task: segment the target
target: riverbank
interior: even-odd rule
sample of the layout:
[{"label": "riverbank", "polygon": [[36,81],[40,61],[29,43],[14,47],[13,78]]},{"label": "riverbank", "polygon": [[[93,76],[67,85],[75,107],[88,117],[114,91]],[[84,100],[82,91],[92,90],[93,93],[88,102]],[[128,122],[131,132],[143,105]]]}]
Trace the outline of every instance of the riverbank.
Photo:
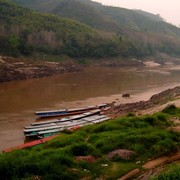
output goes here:
[{"label": "riverbank", "polygon": [[63,73],[74,72],[78,72],[83,70],[88,67],[92,67],[123,68],[127,67],[132,68],[143,67],[154,68],[164,66],[171,66],[176,64],[179,65],[180,63],[180,58],[171,57],[167,55],[161,54],[157,57],[150,57],[143,60],[132,58],[113,57],[109,58],[93,59],[86,59],[82,58],[78,59],[73,59],[69,57],[53,56],[42,54],[38,54],[31,57],[16,57],[18,58],[10,57],[0,56],[0,83],[5,82],[21,80],[27,79],[40,78],[49,76],[58,75]]},{"label": "riverbank", "polygon": [[114,118],[117,117],[124,115],[128,115],[126,114],[131,113],[135,115],[142,115],[142,114],[146,115],[152,113],[156,113],[154,112],[160,111],[164,108],[169,104],[175,104],[178,108],[180,104],[180,86],[177,86],[177,87],[170,89],[165,90],[157,94],[154,94],[149,100],[145,100],[132,103],[125,103],[123,104],[118,101],[118,100],[114,102],[111,105],[111,109],[106,113],[109,114],[109,115]]},{"label": "riverbank", "polygon": [[130,60],[126,61],[120,60],[121,61],[113,60],[100,60],[92,61],[89,65],[87,62],[87,65],[84,61],[78,60],[74,60],[69,58],[65,58],[66,60],[48,61],[48,59],[43,60],[43,56],[42,55],[42,60],[36,57],[35,59],[27,59],[20,57],[21,58],[8,57],[0,56],[0,83],[5,82],[21,80],[37,78],[40,78],[50,76],[58,75],[63,73],[76,72],[82,71],[85,67],[91,66],[95,67],[99,66],[99,67],[103,66],[104,67],[121,67],[128,66],[130,67],[143,66],[143,63],[135,60]]},{"label": "riverbank", "polygon": [[[104,67],[94,67],[86,68],[82,71],[76,72],[65,73],[58,75],[49,77],[3,83],[0,83],[0,94],[1,98],[0,109],[0,120],[1,124],[0,131],[0,148],[1,150],[21,144],[24,142],[24,136],[22,131],[23,127],[37,120],[34,115],[34,111],[41,110],[49,110],[82,107],[105,103],[111,103],[114,101],[116,105],[120,104],[133,103],[140,101],[146,101],[153,95],[170,88],[180,85],[179,78],[180,80],[180,66],[173,66],[169,67],[159,67],[155,68],[145,67],[120,67],[116,68]],[[122,93],[129,93],[131,98],[122,98]]]},{"label": "riverbank", "polygon": [[[66,132],[62,133],[56,138],[41,146],[19,151],[15,151],[10,153],[0,155],[0,172],[3,179],[23,178],[38,179],[57,179],[61,176],[61,179],[117,179],[122,177],[133,170],[134,175],[147,172],[153,168],[166,163],[171,163],[174,161],[179,160],[179,133],[167,130],[172,125],[170,121],[171,118],[180,116],[179,112],[180,109],[175,107],[170,107],[163,111],[150,116],[128,117],[119,117],[103,123],[84,127],[74,132]],[[7,171],[11,168],[14,171]]]},{"label": "riverbank", "polygon": [[37,61],[29,60],[22,58],[4,57],[0,57],[0,83],[3,82],[15,81],[20,80],[38,78],[45,77],[70,72],[77,72],[82,70],[82,67],[76,63],[70,60],[69,61],[57,62],[51,62],[39,60]]},{"label": "riverbank", "polygon": [[[162,110],[168,104],[175,104],[180,108],[180,86],[178,86],[153,95],[149,100],[144,100],[150,96],[150,93],[145,92],[129,98],[121,98],[117,99],[116,95],[111,97],[111,99],[116,98],[111,105],[111,109],[105,113],[112,117],[112,121],[90,127],[86,127],[78,133],[63,134],[59,136],[57,140],[45,144],[44,146],[35,148],[35,149],[18,152],[22,156],[16,160],[24,162],[24,152],[27,159],[28,158],[32,156],[38,158],[44,153],[46,154],[44,162],[39,161],[36,168],[38,168],[45,162],[48,167],[52,165],[46,158],[51,158],[52,162],[55,157],[47,155],[51,152],[51,154],[63,153],[64,158],[62,161],[61,156],[59,161],[61,167],[66,166],[65,162],[71,162],[72,166],[67,165],[68,166],[64,170],[63,177],[67,172],[70,176],[73,175],[78,179],[81,177],[85,178],[86,177],[98,177],[106,179],[111,178],[117,179],[127,173],[127,177],[138,176],[140,177],[138,178],[151,176],[151,173],[156,174],[154,173],[160,170],[154,168],[171,163],[177,160],[176,156],[165,156],[158,158],[156,158],[162,155],[171,154],[179,148],[176,141],[168,142],[173,135],[174,139],[178,139],[178,135],[174,134],[174,130],[179,133],[179,114],[172,114],[168,115],[160,113],[156,115],[144,116],[139,116],[142,114],[147,115]],[[111,159],[103,158],[107,156],[107,157],[115,151],[109,152],[109,148],[113,149],[117,147],[116,142],[119,143],[118,139],[114,140],[118,132],[121,139],[121,143],[126,142],[122,145],[117,145],[126,149],[117,149],[119,157],[114,157]],[[107,136],[111,138],[111,144],[106,142],[107,143],[100,142],[107,138],[95,137],[100,133],[111,133]],[[48,174],[40,173],[41,174],[36,173],[32,177],[32,174],[27,175],[34,178],[37,177],[40,179]],[[161,136],[168,138],[164,146],[162,142],[158,140]],[[131,153],[136,153],[135,157],[128,159],[122,159],[125,157],[130,157]],[[58,152],[59,142],[61,149],[65,148],[65,152]],[[24,165],[20,163],[16,168],[19,169],[24,168]],[[5,158],[3,162],[0,155],[0,164],[4,167]],[[131,144],[132,132],[137,132],[132,136],[134,137],[132,147]],[[8,155],[5,157],[10,158],[17,155],[15,151],[10,157]],[[35,167],[29,162],[26,166],[31,167]],[[95,103],[98,98],[94,98],[91,103]],[[124,116],[127,115],[131,117],[122,118],[119,116]],[[67,154],[69,151],[76,154],[71,155]],[[84,144],[81,143],[81,139],[85,138]],[[147,145],[151,142],[151,138],[153,138],[153,144]],[[103,101],[102,97],[99,97],[98,101]],[[138,97],[142,99],[142,101],[138,102]],[[13,168],[16,162],[12,161]],[[74,169],[80,173],[78,176]],[[83,134],[88,134],[88,136],[83,137]],[[84,147],[88,154],[84,153]],[[7,176],[13,176],[16,174],[10,174]],[[130,101],[137,101],[137,102],[130,103]],[[167,143],[170,143],[170,146],[166,146]],[[88,103],[90,99],[83,103]],[[92,140],[87,141],[87,137]],[[69,141],[71,145],[65,143]],[[70,159],[66,159],[67,155],[68,155]],[[140,138],[143,138],[141,140],[135,141]],[[129,149],[133,150],[130,154]],[[24,171],[29,172],[28,168]],[[157,91],[154,89],[151,93]],[[151,166],[145,167],[151,163]],[[51,174],[51,171],[45,170]],[[57,173],[53,171],[52,175]],[[43,151],[45,146],[46,152]],[[56,162],[52,163],[57,166]],[[173,122],[174,126],[169,122]],[[97,145],[98,142],[102,145]],[[38,149],[39,154],[36,154]],[[136,118],[132,116],[137,115]],[[124,135],[123,133],[130,133]],[[77,141],[73,142],[75,138]],[[178,154],[178,161],[179,159],[179,152]],[[143,136],[141,132],[141,131],[143,131]],[[122,99],[124,103],[122,104]]]},{"label": "riverbank", "polygon": [[48,59],[44,59],[40,60],[39,57],[34,58],[26,59],[22,57],[18,58],[0,56],[0,83],[5,82],[21,80],[27,79],[40,78],[49,76],[58,75],[63,73],[74,72],[78,72],[84,70],[84,68],[91,67],[100,67],[115,68],[120,67],[118,68],[129,67],[141,67],[145,66],[150,67],[159,66],[161,65],[152,61],[148,61],[144,63],[143,61],[135,59],[125,59],[119,58],[103,59],[79,60],[75,60],[68,58],[63,59],[65,60],[60,60],[61,58],[55,61],[55,59],[51,61],[48,61]]}]

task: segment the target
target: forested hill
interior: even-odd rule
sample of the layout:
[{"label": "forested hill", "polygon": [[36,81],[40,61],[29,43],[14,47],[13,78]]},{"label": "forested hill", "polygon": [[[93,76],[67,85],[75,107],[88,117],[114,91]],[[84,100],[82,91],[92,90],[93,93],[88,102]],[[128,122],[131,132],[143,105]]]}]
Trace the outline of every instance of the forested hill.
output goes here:
[{"label": "forested hill", "polygon": [[[57,16],[53,14],[37,12],[16,4],[9,0],[0,0],[0,54],[17,55],[29,55],[35,52],[43,52],[48,54],[63,55],[70,56],[74,58],[95,57],[95,58],[120,56],[129,57],[136,57],[141,58],[155,55],[158,51],[172,55],[180,55],[180,38],[178,34],[180,30],[174,26],[170,25],[169,33],[165,33],[151,32],[147,29],[142,31],[129,28],[126,25],[122,26],[110,18],[111,16],[115,17],[116,11],[119,12],[120,8],[106,7],[100,4],[85,0],[65,0],[43,0],[42,5],[40,0],[24,1],[21,2],[26,2],[33,7],[32,2],[36,7],[42,7],[43,10],[47,9],[59,12],[58,9],[61,5],[63,12],[70,12],[73,8],[69,6],[63,10],[63,3],[65,4],[74,2],[75,4],[77,1],[83,6],[78,6],[82,11],[79,12],[79,16],[83,10],[84,14],[89,13],[89,17],[88,22],[97,26],[102,27],[96,29],[91,25],[84,24],[76,20]],[[113,9],[112,14],[107,11],[110,14],[103,17],[101,12],[108,8]],[[78,17],[74,7],[74,15],[71,17]],[[87,16],[85,16],[83,21],[87,21]],[[98,7],[102,11],[97,11]],[[166,22],[162,22],[166,27]],[[89,10],[90,11],[86,11],[85,7]],[[91,16],[92,11],[94,16]],[[119,19],[117,13],[117,19]]]},{"label": "forested hill", "polygon": [[128,28],[139,31],[155,32],[168,34],[171,35],[176,35],[180,36],[180,29],[174,26],[163,21],[163,19],[159,15],[155,15],[142,11],[133,10],[129,10],[124,8],[105,6],[96,2],[88,0],[30,0],[32,1],[26,0],[11,0],[26,7],[27,7],[44,12],[52,13],[58,15],[62,17],[66,17],[77,20],[90,26],[102,30],[112,31],[117,33],[122,32],[122,28]]},{"label": "forested hill", "polygon": [[18,54],[18,53],[27,55],[32,53],[32,51],[42,51],[46,53],[59,54],[65,54],[74,57],[100,56],[106,51],[107,56],[108,54],[107,50],[105,50],[105,46],[108,46],[112,39],[113,34],[107,33],[103,36],[97,31],[91,28],[76,21],[55,16],[56,15],[38,13],[26,8],[21,7],[9,1],[5,0],[0,0],[0,52],[3,53]]}]

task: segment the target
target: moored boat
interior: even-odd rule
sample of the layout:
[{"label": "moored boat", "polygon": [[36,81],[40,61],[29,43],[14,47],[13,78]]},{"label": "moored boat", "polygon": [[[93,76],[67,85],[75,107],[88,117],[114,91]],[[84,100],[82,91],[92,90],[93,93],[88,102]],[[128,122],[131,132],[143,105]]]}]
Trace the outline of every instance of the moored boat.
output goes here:
[{"label": "moored boat", "polygon": [[94,114],[93,115],[84,117],[77,120],[77,119],[74,120],[61,122],[61,121],[58,123],[52,123],[48,125],[47,124],[43,125],[30,126],[28,129],[27,126],[24,130],[24,133],[26,137],[41,137],[39,138],[50,136],[61,132],[64,130],[73,129],[73,127],[81,127],[86,125],[91,124],[99,123],[104,121],[109,120],[109,117],[105,116],[107,115]]},{"label": "moored boat", "polygon": [[[92,110],[88,112],[86,112],[81,114],[68,117],[66,117],[59,119],[44,121],[42,121],[31,123],[31,126],[33,129],[35,127],[32,127],[33,126],[48,125],[54,123],[61,123],[71,121],[80,119],[86,117],[91,116],[95,114],[99,114],[100,112],[100,110],[98,109],[94,109],[96,110]],[[26,126],[29,128],[30,126]]]},{"label": "moored boat", "polygon": [[14,150],[21,149],[23,149],[39,145],[44,143],[58,136],[56,135],[52,135],[54,136],[50,136],[46,138],[36,140],[26,143],[20,145],[15,147],[9,148],[2,151],[5,153],[10,152]]},{"label": "moored boat", "polygon": [[56,125],[54,126],[44,127],[40,127],[39,129],[39,127],[32,129],[24,129],[24,135],[27,137],[38,137],[38,132],[46,130],[52,130],[61,128],[61,127]]},{"label": "moored boat", "polygon": [[107,107],[107,104],[100,104],[96,106],[90,106],[82,108],[66,109],[55,110],[49,111],[36,111],[35,114],[36,115],[40,118],[48,117],[63,116],[67,116],[79,114],[86,112],[91,110],[104,108]]}]

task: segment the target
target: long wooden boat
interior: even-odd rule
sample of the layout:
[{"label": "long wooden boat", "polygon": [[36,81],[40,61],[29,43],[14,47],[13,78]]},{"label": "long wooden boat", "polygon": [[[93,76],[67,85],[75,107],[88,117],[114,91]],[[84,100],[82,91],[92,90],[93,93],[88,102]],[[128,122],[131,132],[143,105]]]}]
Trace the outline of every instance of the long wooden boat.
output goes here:
[{"label": "long wooden boat", "polygon": [[81,127],[90,123],[84,121],[80,121],[76,123],[70,125],[70,124],[67,126],[52,130],[47,130],[38,132],[38,137],[41,138],[47,137],[58,133],[63,132],[61,131],[68,129],[66,130],[70,129],[75,126]]},{"label": "long wooden boat", "polygon": [[78,114],[80,114],[91,110],[104,108],[107,107],[107,104],[100,104],[96,106],[90,106],[82,108],[66,109],[55,110],[49,111],[36,111],[35,114],[36,115],[40,118],[48,117],[63,116],[68,116]]},{"label": "long wooden boat", "polygon": [[44,127],[40,126],[34,126],[34,128],[24,129],[24,133],[26,137],[38,137],[40,133],[41,134],[42,134],[41,132],[45,133],[48,132],[52,131],[52,132],[56,131],[54,132],[60,132],[71,127],[76,125],[87,124],[87,122],[83,120],[73,120],[75,121],[70,121],[62,123],[57,123],[56,125],[44,126],[46,127],[42,126]]},{"label": "long wooden boat", "polygon": [[[60,129],[48,130],[46,130],[38,132],[38,137],[41,137],[42,139],[35,140],[27,143],[22,144],[18,146],[10,148],[3,150],[4,153],[10,152],[14,150],[21,149],[23,149],[31,147],[42,144],[58,136],[57,133],[61,132],[62,128],[58,128]],[[83,118],[84,121],[87,121],[83,123],[79,123],[78,125],[70,124],[72,125],[68,127],[68,129],[73,131],[77,129],[78,129],[84,125],[89,124],[95,123],[99,123],[104,121],[109,120],[109,117],[108,117],[104,115],[96,115],[92,116]],[[51,126],[53,126],[56,124],[51,124]],[[47,124],[46,126],[48,127]]]},{"label": "long wooden boat", "polygon": [[68,129],[72,129],[74,127],[80,127],[91,124],[99,123],[104,121],[109,120],[109,119],[110,118],[105,115],[98,115],[94,114],[94,115],[87,117],[82,118],[77,120],[62,122],[56,123],[54,124],[50,124],[48,127],[47,125],[31,126],[32,127],[28,129],[24,129],[24,133],[26,137],[40,137],[40,138],[49,136],[62,132],[64,130]]},{"label": "long wooden boat", "polygon": [[21,149],[23,149],[31,147],[42,144],[58,136],[57,134],[52,136],[51,136],[41,139],[36,140],[26,143],[20,145],[15,147],[9,148],[2,151],[5,153],[10,152],[14,150]]},{"label": "long wooden boat", "polygon": [[49,124],[44,124],[37,126],[31,126],[33,125],[29,126],[25,126],[24,129],[33,129],[37,127],[42,127],[43,129],[43,127],[56,126],[58,124],[54,123],[47,123]]},{"label": "long wooden boat", "polygon": [[45,127],[30,129],[24,129],[24,135],[27,137],[38,137],[38,132],[46,130],[50,130],[59,129],[62,127],[56,125],[54,126]]},{"label": "long wooden boat", "polygon": [[31,126],[25,126],[25,129],[34,128],[34,126],[43,126],[47,125],[47,126],[52,124],[52,123],[56,124],[57,123],[61,123],[71,121],[80,119],[86,117],[91,116],[95,114],[99,114],[100,112],[100,110],[98,109],[94,109],[96,110],[92,110],[88,112],[86,112],[81,114],[68,117],[66,117],[59,119],[44,121],[42,121],[31,123]]}]

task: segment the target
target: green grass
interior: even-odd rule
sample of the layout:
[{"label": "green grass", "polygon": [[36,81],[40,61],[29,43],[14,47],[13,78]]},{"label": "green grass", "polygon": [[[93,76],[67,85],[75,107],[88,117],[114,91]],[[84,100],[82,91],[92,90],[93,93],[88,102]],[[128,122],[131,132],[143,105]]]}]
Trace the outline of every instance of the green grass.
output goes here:
[{"label": "green grass", "polygon": [[[131,170],[135,168],[141,168],[142,163],[146,163],[147,159],[169,154],[178,150],[180,143],[180,138],[179,133],[169,131],[168,128],[172,123],[168,120],[173,116],[179,116],[179,109],[175,108],[176,109],[173,113],[166,110],[166,113],[157,113],[151,116],[135,117],[122,117],[99,124],[86,126],[74,132],[65,132],[54,139],[44,144],[44,145],[24,150],[19,150],[4,154],[0,154],[0,172],[2,179],[25,179],[32,178],[37,175],[44,179],[80,179],[87,176],[90,179],[102,178],[103,179],[117,179]],[[114,158],[110,161],[107,157],[108,153],[117,149],[126,149],[135,151],[135,156],[130,160],[124,160],[121,158]],[[90,163],[83,161],[78,161],[74,158],[77,156],[85,156],[87,155],[91,155],[95,157],[97,161]],[[141,164],[136,164],[137,161],[141,161]],[[107,164],[104,168],[103,164]]]},{"label": "green grass", "polygon": [[162,171],[164,172],[162,172],[158,175],[154,177],[152,177],[152,180],[178,180],[180,177],[180,163],[176,163],[176,164],[171,165],[167,167]]}]

